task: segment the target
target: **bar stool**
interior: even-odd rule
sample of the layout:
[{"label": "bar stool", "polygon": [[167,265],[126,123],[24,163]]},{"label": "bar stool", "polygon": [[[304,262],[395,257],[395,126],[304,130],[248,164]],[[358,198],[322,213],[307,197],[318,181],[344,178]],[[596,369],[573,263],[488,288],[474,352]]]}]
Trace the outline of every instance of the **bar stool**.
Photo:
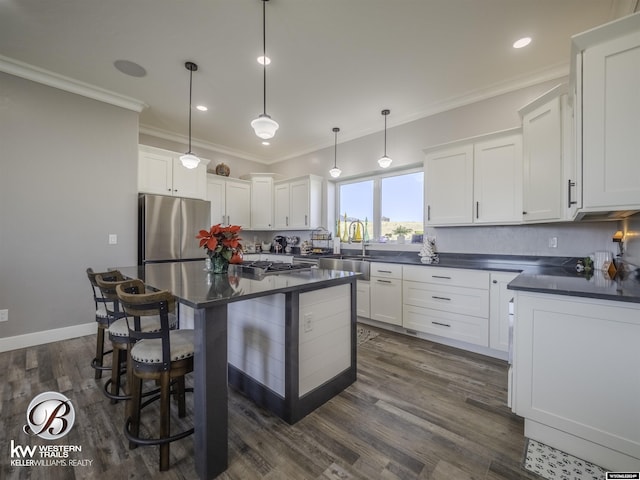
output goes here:
[{"label": "bar stool", "polygon": [[112,350],[105,351],[105,332],[113,319],[109,312],[113,312],[113,302],[104,298],[96,281],[96,276],[100,275],[106,280],[114,280],[122,277],[121,273],[117,270],[106,272],[94,272],[92,268],[87,268],[86,272],[92,288],[92,292],[95,305],[95,318],[97,325],[96,356],[91,360],[91,365],[95,370],[95,379],[102,379],[102,372],[106,370],[111,370],[111,366],[104,366],[104,356],[111,354]]},{"label": "bar stool", "polygon": [[[171,330],[170,313],[175,311],[176,298],[167,290],[144,294],[144,284],[138,280],[131,284],[115,286],[121,306],[126,314],[130,338],[137,340],[130,349],[132,381],[131,388],[131,399],[128,410],[129,416],[125,423],[125,434],[130,442],[130,448],[134,448],[138,445],[159,445],[160,449],[159,470],[164,471],[169,469],[169,447],[171,442],[184,438],[194,432],[194,427],[173,435],[170,434],[170,397],[172,393],[176,396],[179,417],[186,416],[185,392],[194,390],[185,388],[185,375],[193,371],[194,341],[194,331],[189,329]],[[139,433],[140,427],[141,410],[160,397],[160,429],[158,438],[142,438]],[[160,385],[160,394],[142,403],[142,380],[153,380]],[[142,325],[145,318],[157,318],[159,315],[161,327],[158,331],[142,331]],[[172,383],[176,388],[171,389]]]},{"label": "bar stool", "polygon": [[[128,400],[131,396],[126,392],[121,393],[122,387],[122,373],[131,371],[125,367],[129,362],[127,353],[131,343],[136,341],[129,337],[129,331],[124,311],[120,310],[120,304],[116,290],[116,285],[123,285],[127,286],[133,282],[137,285],[133,280],[127,280],[121,275],[112,276],[112,280],[105,280],[101,275],[96,275],[96,281],[103,297],[113,303],[113,310],[109,312],[111,320],[107,330],[112,346],[112,359],[111,378],[105,382],[103,391],[113,404],[120,400]],[[159,316],[144,318],[141,325],[142,331],[156,331],[160,329],[160,320]],[[176,328],[178,320],[174,313],[170,313],[169,318],[171,328]],[[130,381],[130,375],[126,374]]]}]

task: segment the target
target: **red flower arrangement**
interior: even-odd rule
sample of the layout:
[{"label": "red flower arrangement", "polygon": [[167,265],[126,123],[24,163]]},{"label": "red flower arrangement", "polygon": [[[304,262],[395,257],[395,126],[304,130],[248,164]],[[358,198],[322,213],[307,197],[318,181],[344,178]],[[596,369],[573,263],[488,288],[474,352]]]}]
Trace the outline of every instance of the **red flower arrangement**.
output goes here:
[{"label": "red flower arrangement", "polygon": [[200,247],[204,247],[210,257],[220,256],[230,263],[240,263],[242,259],[241,255],[243,248],[240,241],[239,233],[242,227],[235,225],[224,227],[218,224],[212,226],[209,231],[205,230],[200,230],[196,238],[200,240]]}]

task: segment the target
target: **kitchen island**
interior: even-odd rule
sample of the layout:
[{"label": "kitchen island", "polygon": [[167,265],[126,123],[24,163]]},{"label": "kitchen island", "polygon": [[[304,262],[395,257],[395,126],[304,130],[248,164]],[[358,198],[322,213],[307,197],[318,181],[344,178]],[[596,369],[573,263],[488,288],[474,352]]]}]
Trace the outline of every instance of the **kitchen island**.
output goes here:
[{"label": "kitchen island", "polygon": [[[149,288],[170,290],[184,305],[194,308],[195,351],[194,366],[195,465],[200,479],[214,478],[228,467],[228,407],[227,402],[228,376],[235,386],[292,424],[354,382],[356,378],[356,274],[338,271],[311,269],[292,273],[268,275],[261,278],[208,273],[203,269],[204,261],[193,262],[148,264],[144,266],[118,268],[127,277],[141,279]],[[262,378],[248,366],[251,352],[247,352],[245,364],[242,357],[229,368],[228,334],[242,332],[247,335],[246,343],[251,344],[256,335],[256,321],[268,324],[276,310],[282,313],[283,370],[282,389],[266,385],[269,371]],[[346,342],[348,352],[346,361],[334,363],[333,370],[314,369],[322,356],[306,350],[318,349],[325,345],[328,336],[332,344]],[[264,302],[273,304],[275,310],[266,310]],[[333,352],[325,355],[325,361],[335,357]],[[343,308],[326,308],[336,303]],[[337,328],[324,331],[327,324]],[[240,329],[234,328],[234,323],[243,324]],[[310,334],[307,343],[304,334]],[[254,319],[252,325],[246,318]]]}]

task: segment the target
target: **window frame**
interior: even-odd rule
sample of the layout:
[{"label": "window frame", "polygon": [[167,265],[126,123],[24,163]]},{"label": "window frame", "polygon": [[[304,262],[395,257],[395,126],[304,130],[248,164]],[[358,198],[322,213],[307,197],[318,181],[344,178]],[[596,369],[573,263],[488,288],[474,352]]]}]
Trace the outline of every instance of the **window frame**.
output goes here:
[{"label": "window frame", "polygon": [[[341,219],[340,204],[340,192],[342,186],[350,184],[373,180],[373,217],[370,221],[373,227],[372,243],[377,243],[381,235],[382,188],[382,179],[417,173],[423,173],[423,188],[424,186],[424,167],[422,166],[416,166],[378,173],[355,176],[339,181],[335,183],[335,218]],[[424,188],[423,191],[423,217],[422,222],[424,231],[425,224],[424,217]]]}]

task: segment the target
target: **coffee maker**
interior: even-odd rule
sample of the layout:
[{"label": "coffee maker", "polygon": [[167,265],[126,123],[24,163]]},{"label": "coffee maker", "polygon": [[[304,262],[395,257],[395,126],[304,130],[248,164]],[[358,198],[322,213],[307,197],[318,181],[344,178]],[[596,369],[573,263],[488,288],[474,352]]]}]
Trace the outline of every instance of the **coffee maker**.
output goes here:
[{"label": "coffee maker", "polygon": [[274,251],[276,253],[284,253],[287,244],[286,239],[284,236],[275,236],[273,241]]}]

